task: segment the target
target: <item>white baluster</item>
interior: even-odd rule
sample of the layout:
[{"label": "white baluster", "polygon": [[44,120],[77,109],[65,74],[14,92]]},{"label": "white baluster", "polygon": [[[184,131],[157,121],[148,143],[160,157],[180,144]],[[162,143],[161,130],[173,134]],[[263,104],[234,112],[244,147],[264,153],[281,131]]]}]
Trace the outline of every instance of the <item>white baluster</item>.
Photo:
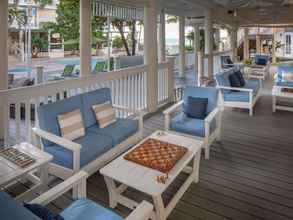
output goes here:
[{"label": "white baluster", "polygon": [[30,100],[26,100],[28,101],[25,101],[25,127],[27,131],[26,137],[26,141],[30,143],[31,143],[32,138],[31,129],[32,125],[31,127],[31,104]]},{"label": "white baluster", "polygon": [[21,118],[20,103],[18,102],[16,103],[15,104],[15,118],[16,134],[16,144],[18,144],[21,142],[20,138],[21,140],[20,133],[20,128]]}]

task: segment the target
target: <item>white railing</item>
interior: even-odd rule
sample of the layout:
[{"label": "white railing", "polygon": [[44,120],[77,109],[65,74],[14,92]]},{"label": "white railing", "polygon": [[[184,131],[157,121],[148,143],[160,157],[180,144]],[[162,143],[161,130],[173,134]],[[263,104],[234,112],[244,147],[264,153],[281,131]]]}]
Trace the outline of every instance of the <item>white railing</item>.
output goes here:
[{"label": "white railing", "polygon": [[[148,106],[147,99],[147,76],[148,68],[146,65],[138,66],[90,76],[86,77],[73,79],[56,81],[28,87],[0,91],[0,103],[4,108],[4,144],[7,146],[24,141],[31,141],[31,128],[37,123],[37,107],[42,104],[45,104],[66,98],[103,87],[107,87],[111,89],[112,99],[114,105],[118,105],[130,108],[136,110],[146,110]],[[158,65],[158,104],[169,101],[172,94],[172,80],[172,69],[168,63],[163,63]]]},{"label": "white railing", "polygon": [[[194,67],[195,57],[195,56],[194,52],[188,52],[186,53],[185,54],[185,65],[187,69],[190,69]],[[173,55],[171,56],[175,58],[174,64],[174,68],[175,70],[179,70],[179,54],[175,54],[177,55]]]}]

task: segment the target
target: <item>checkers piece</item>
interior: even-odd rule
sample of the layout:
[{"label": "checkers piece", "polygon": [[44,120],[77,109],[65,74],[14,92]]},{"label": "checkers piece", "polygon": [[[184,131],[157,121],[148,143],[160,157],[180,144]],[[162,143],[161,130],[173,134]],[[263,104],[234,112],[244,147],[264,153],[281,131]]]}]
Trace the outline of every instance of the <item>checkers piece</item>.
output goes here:
[{"label": "checkers piece", "polygon": [[140,145],[125,155],[124,158],[125,159],[147,167],[157,170],[164,173],[168,173],[185,154],[188,150],[187,148],[158,140],[157,139],[149,138]]},{"label": "checkers piece", "polygon": [[31,158],[31,157],[24,153],[23,153],[17,149],[13,148],[6,148],[1,150],[0,151],[0,156],[6,159],[16,165],[20,167],[21,168],[25,168],[34,163],[35,163],[35,159]]}]

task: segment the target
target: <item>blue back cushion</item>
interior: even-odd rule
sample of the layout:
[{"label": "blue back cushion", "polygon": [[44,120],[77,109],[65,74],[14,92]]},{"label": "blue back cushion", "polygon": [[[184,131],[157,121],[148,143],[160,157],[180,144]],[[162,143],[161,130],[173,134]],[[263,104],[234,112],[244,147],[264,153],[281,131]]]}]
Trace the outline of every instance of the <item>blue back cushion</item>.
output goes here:
[{"label": "blue back cushion", "polygon": [[[38,111],[39,125],[41,129],[59,136],[61,136],[58,120],[57,119],[58,115],[65,113],[70,112],[79,108],[84,119],[84,115],[81,107],[82,103],[81,97],[82,96],[78,95],[76,96],[75,96],[52,103],[44,105],[42,105],[38,107]],[[42,140],[45,147],[52,145],[53,143],[50,142],[46,140]]]},{"label": "blue back cushion", "polygon": [[243,76],[243,75],[240,70],[236,70],[238,71],[234,71],[236,72],[234,73],[238,78],[240,82],[240,86],[242,87],[245,86],[245,80]]},{"label": "blue back cushion", "polygon": [[235,69],[236,68],[230,68],[232,69],[215,74],[215,77],[219,86],[229,87],[231,86],[229,80],[229,75],[233,73],[234,73]]},{"label": "blue back cushion", "polygon": [[208,100],[207,98],[203,98],[193,97],[189,96],[187,100],[186,106],[184,110],[186,111],[184,113],[189,117],[199,119],[203,119],[205,118],[207,114],[207,110]]},{"label": "blue back cushion", "polygon": [[34,214],[43,220],[63,220],[65,219],[61,216],[52,212],[52,211],[45,207],[41,205],[37,204],[24,204],[25,209],[26,208]]},{"label": "blue back cushion", "polygon": [[214,110],[217,107],[218,103],[218,90],[217,88],[209,87],[196,87],[189,86],[184,89],[183,103],[183,108],[185,112],[186,105],[188,101],[188,97],[206,98],[208,99],[207,110],[207,114],[208,114]]},{"label": "blue back cushion", "polygon": [[13,199],[7,194],[4,192],[0,192],[0,211],[1,215],[0,219],[7,220],[40,220],[40,218],[39,218],[31,212],[22,206]]},{"label": "blue back cushion", "polygon": [[266,55],[261,55],[257,54],[259,55],[255,55],[255,64],[260,65],[261,65],[265,66],[267,63],[269,59],[270,58]]},{"label": "blue back cushion", "polygon": [[88,92],[81,95],[82,99],[82,106],[84,114],[84,124],[86,128],[87,128],[97,123],[95,115],[92,109],[92,106],[96,104],[99,104],[108,101],[112,102],[111,101],[111,92],[109,88],[103,88]]},{"label": "blue back cushion", "polygon": [[229,79],[231,87],[241,87],[240,80],[235,73],[233,73],[229,75]]}]

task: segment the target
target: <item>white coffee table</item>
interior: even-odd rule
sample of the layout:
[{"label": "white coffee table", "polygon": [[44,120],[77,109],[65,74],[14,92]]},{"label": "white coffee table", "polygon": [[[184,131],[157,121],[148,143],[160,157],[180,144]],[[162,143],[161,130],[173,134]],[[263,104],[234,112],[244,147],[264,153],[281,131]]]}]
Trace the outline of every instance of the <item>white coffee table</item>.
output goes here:
[{"label": "white coffee table", "polygon": [[[109,194],[110,206],[114,209],[118,203],[123,205],[131,209],[133,209],[138,206],[138,202],[124,196],[122,193],[129,187],[133,188],[152,197],[155,209],[152,219],[161,220],[166,219],[193,181],[196,184],[199,180],[199,169],[201,150],[203,143],[202,141],[187,137],[185,137],[179,134],[171,132],[164,132],[164,135],[158,135],[158,131],[157,131],[142,141],[142,142],[149,138],[154,138],[163,141],[168,142],[186,147],[188,151],[175,166],[170,172],[166,184],[158,183],[155,178],[164,174],[159,171],[142,166],[133,162],[128,161],[123,158],[124,154],[114,160],[100,170],[101,174],[104,175]],[[174,196],[168,205],[163,205],[162,195],[168,187],[176,178],[181,172],[185,172],[190,173],[188,177]],[[193,160],[193,166],[189,168],[188,164]],[[114,181],[121,183],[118,187]],[[130,149],[131,150],[138,146],[140,143]]]},{"label": "white coffee table", "polygon": [[[28,179],[35,185],[25,192],[15,198],[17,199],[15,200],[22,201],[30,199],[34,192],[38,192],[46,189],[47,185],[48,175],[48,166],[53,157],[49,154],[28,143],[22,143],[13,147],[26,154],[30,156],[36,160],[36,162],[25,168],[21,168],[11,162],[0,156],[0,190],[14,183],[18,180],[24,179]],[[39,171],[39,177],[33,174],[37,171]]]},{"label": "white coffee table", "polygon": [[277,110],[293,111],[293,107],[289,106],[286,106],[278,104],[277,100],[279,99],[277,98],[287,100],[293,102],[293,93],[288,92],[284,92],[283,93],[282,88],[288,88],[292,89],[292,87],[285,87],[277,86],[273,86],[272,93],[272,111],[275,112]]}]

